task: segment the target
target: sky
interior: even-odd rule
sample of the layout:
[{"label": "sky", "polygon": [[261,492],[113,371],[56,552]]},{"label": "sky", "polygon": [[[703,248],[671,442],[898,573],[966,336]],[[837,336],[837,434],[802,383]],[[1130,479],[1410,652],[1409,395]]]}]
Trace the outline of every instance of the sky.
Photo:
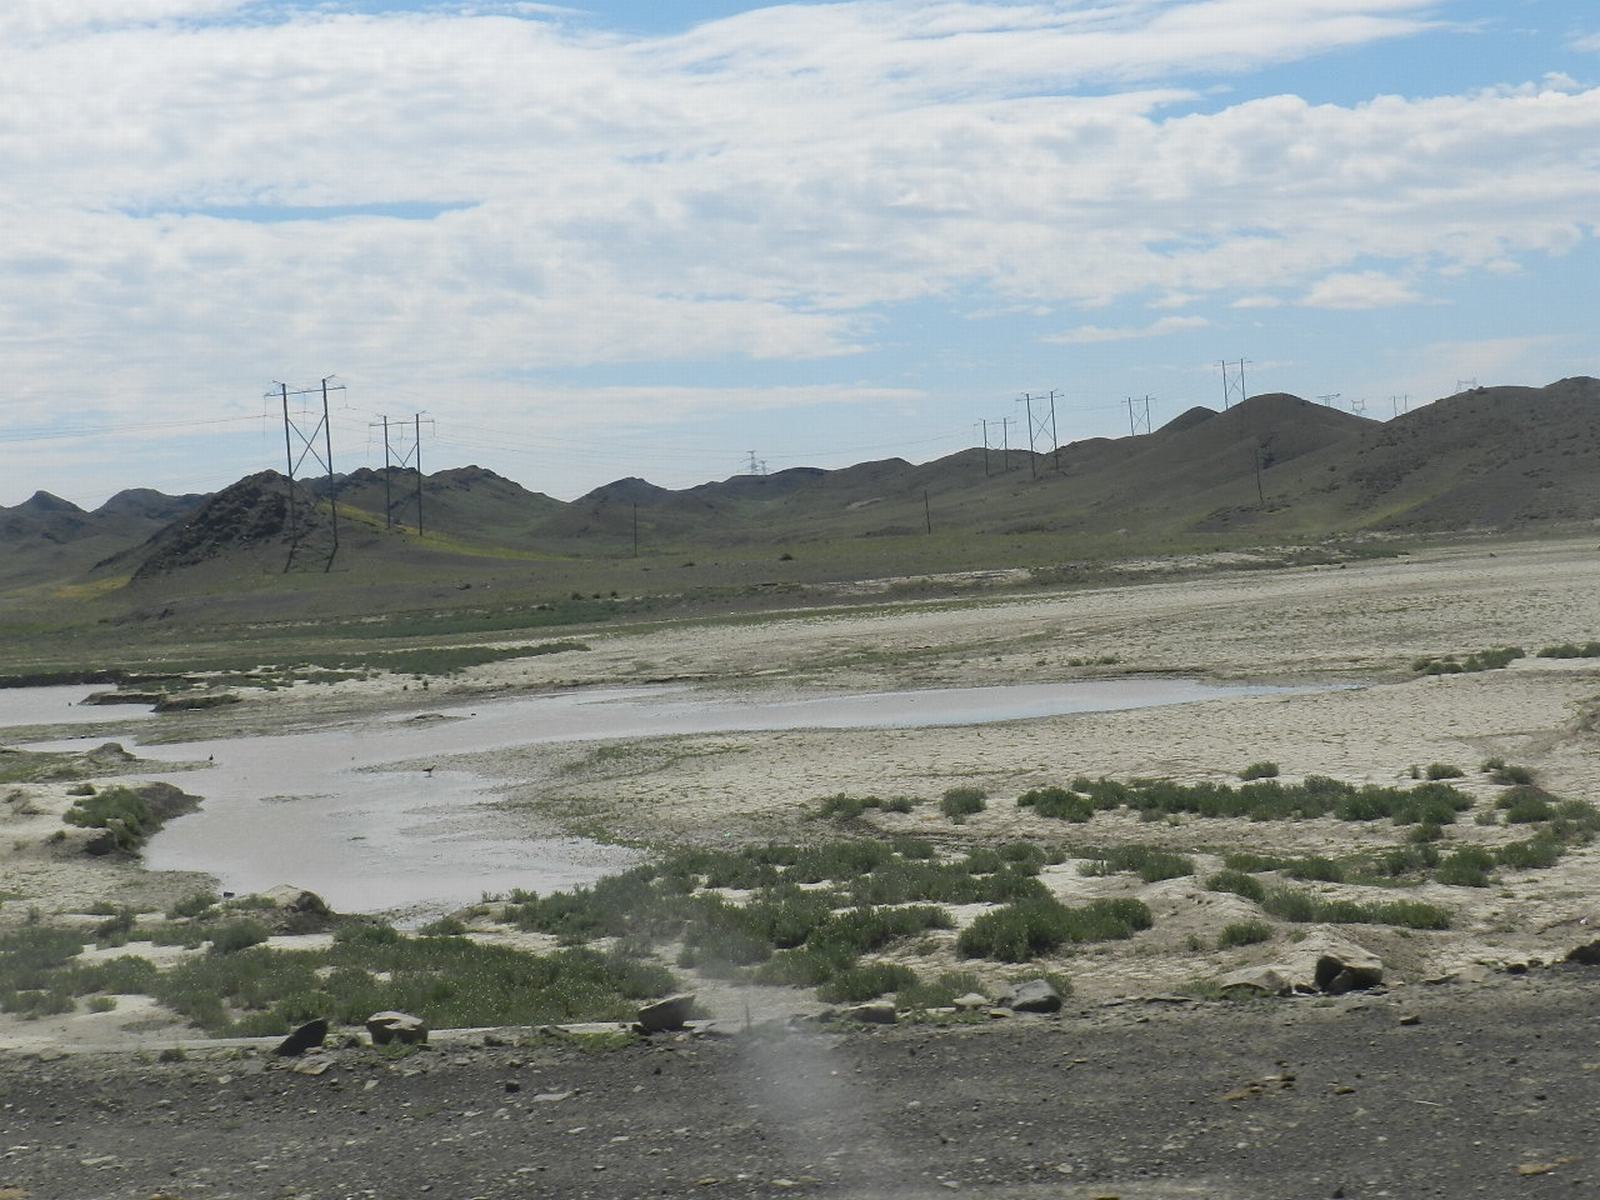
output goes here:
[{"label": "sky", "polygon": [[[1540,385],[1600,368],[1600,6],[1588,0],[878,0],[766,5],[715,0],[554,4],[420,0],[8,0],[0,6],[0,506],[44,489],[90,508],[126,486],[205,492],[286,461],[279,383],[294,391],[293,423],[309,432],[328,376],[334,468],[384,465],[382,418],[391,420],[391,453],[432,469],[476,463],[563,500],[625,475],[676,488],[747,471],[901,457],[920,462],[982,443],[1038,446],[1128,432],[1130,395],[1158,426],[1195,405],[1224,406],[1223,360],[1243,360],[1247,392],[1287,391],[1385,419],[1476,383]],[[1054,394],[1054,435],[1036,402],[1031,432],[1020,397]]]}]

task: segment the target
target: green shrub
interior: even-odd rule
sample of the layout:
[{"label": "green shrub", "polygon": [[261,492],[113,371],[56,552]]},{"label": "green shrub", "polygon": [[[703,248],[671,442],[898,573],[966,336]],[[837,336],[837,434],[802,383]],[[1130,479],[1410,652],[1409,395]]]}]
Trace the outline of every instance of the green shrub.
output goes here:
[{"label": "green shrub", "polygon": [[1529,839],[1504,845],[1494,852],[1495,861],[1498,865],[1515,869],[1546,869],[1555,865],[1564,852],[1561,841],[1547,834],[1540,834]]},{"label": "green shrub", "polygon": [[1242,870],[1227,869],[1209,876],[1205,882],[1208,890],[1235,894],[1260,904],[1265,898],[1265,887],[1261,882]]},{"label": "green shrub", "polygon": [[1496,854],[1476,846],[1461,846],[1440,862],[1434,877],[1439,883],[1453,886],[1486,887],[1490,884],[1489,873],[1496,864]]},{"label": "green shrub", "polygon": [[986,807],[986,794],[982,789],[967,786],[949,788],[941,797],[940,808],[942,814],[957,824],[963,823],[968,816],[984,811]]},{"label": "green shrub", "polygon": [[1225,866],[1228,870],[1249,873],[1257,873],[1284,869],[1291,860],[1275,856],[1262,855],[1251,852],[1238,852],[1226,855],[1224,859]]},{"label": "green shrub", "polygon": [[1338,863],[1325,857],[1313,856],[1293,860],[1285,866],[1284,872],[1292,878],[1304,881],[1343,882],[1345,875],[1343,867]]},{"label": "green shrub", "polygon": [[1556,810],[1552,802],[1554,798],[1534,785],[1516,785],[1500,796],[1495,805],[1497,809],[1504,811],[1506,824],[1525,824],[1550,820],[1556,816]]},{"label": "green shrub", "polygon": [[867,810],[877,810],[898,813],[908,813],[912,811],[915,801],[907,797],[882,798],[875,796],[857,797],[843,794],[825,798],[821,801],[816,815],[821,819],[844,821],[860,818]]},{"label": "green shrub", "polygon": [[417,931],[419,935],[427,937],[454,936],[464,935],[467,931],[467,926],[458,918],[452,915],[447,915],[422,926]]},{"label": "green shrub", "polygon": [[913,987],[919,982],[915,972],[900,964],[879,962],[852,966],[837,972],[817,989],[819,998],[828,1003],[858,1003],[878,998],[886,993]]},{"label": "green shrub", "polygon": [[1042,817],[1065,820],[1076,823],[1086,823],[1091,819],[1096,806],[1091,798],[1059,787],[1048,787],[1027,791],[1019,797],[1017,803],[1019,807],[1029,807]]},{"label": "green shrub", "polygon": [[227,922],[213,929],[211,939],[211,952],[216,955],[229,955],[264,942],[271,936],[271,930],[262,922],[247,918]]},{"label": "green shrub", "polygon": [[1475,652],[1462,659],[1454,655],[1418,658],[1412,663],[1412,670],[1423,674],[1434,675],[1473,673],[1504,668],[1512,661],[1525,657],[1525,652],[1521,647],[1508,646],[1493,648]]},{"label": "green shrub", "polygon": [[1135,872],[1147,883],[1191,875],[1195,865],[1191,858],[1163,850],[1141,845],[1124,845],[1101,850],[1083,852],[1084,863],[1080,867],[1080,874],[1091,876],[1103,876],[1120,872]]},{"label": "green shrub", "polygon": [[1280,772],[1279,766],[1276,762],[1266,761],[1259,761],[1249,765],[1239,773],[1241,780],[1249,781],[1272,778],[1276,778]]},{"label": "green shrub", "polygon": [[1387,851],[1378,857],[1374,865],[1378,874],[1393,878],[1419,871],[1430,870],[1438,864],[1440,857],[1437,848],[1430,844],[1409,844]]},{"label": "green shrub", "polygon": [[1265,922],[1254,920],[1249,920],[1227,924],[1223,927],[1218,936],[1217,943],[1218,949],[1227,949],[1262,943],[1271,939],[1273,932],[1272,927]]},{"label": "green shrub", "polygon": [[1461,768],[1453,764],[1436,762],[1429,765],[1426,769],[1426,778],[1433,781],[1464,777],[1465,773]]},{"label": "green shrub", "polygon": [[980,957],[1009,962],[1024,962],[1066,944],[1123,939],[1151,925],[1150,911],[1141,901],[1125,899],[1095,901],[1077,908],[1069,908],[1051,897],[1024,901],[981,914],[959,937],[956,950],[964,958]]},{"label": "green shrub", "polygon": [[1600,641],[1592,640],[1582,644],[1569,642],[1545,647],[1538,652],[1538,657],[1555,659],[1572,658],[1587,658],[1600,657]]},{"label": "green shrub", "polygon": [[220,898],[216,893],[207,891],[195,893],[179,901],[168,910],[166,915],[169,919],[196,918],[207,914],[219,903]]},{"label": "green shrub", "polygon": [[956,998],[971,994],[986,995],[986,989],[976,973],[964,972],[944,972],[933,982],[921,981],[903,986],[897,990],[896,1003],[899,1008],[915,1010],[949,1006]]},{"label": "green shrub", "polygon": [[1501,762],[1489,772],[1491,781],[1497,784],[1509,786],[1518,785],[1531,785],[1534,781],[1533,772],[1525,767]]},{"label": "green shrub", "polygon": [[1445,910],[1428,904],[1412,901],[1367,904],[1348,900],[1327,900],[1312,893],[1289,888],[1277,888],[1268,891],[1262,907],[1269,913],[1294,923],[1358,923],[1387,924],[1410,928],[1433,930],[1449,928],[1450,914]]}]

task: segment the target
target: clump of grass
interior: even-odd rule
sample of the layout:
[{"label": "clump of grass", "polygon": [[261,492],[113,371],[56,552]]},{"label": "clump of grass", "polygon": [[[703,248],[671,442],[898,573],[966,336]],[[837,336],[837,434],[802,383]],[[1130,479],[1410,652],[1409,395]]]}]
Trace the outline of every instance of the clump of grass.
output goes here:
[{"label": "clump of grass", "polygon": [[1436,762],[1429,765],[1426,769],[1426,778],[1433,781],[1465,777],[1465,773],[1460,767],[1453,764]]},{"label": "clump of grass", "polygon": [[904,1009],[918,1010],[950,1006],[957,997],[973,994],[984,995],[987,991],[978,976],[971,972],[943,972],[933,982],[921,981],[898,988],[896,998],[897,1006]]},{"label": "clump of grass", "polygon": [[1490,781],[1503,786],[1528,785],[1534,782],[1533,772],[1525,767],[1507,763],[1501,758],[1494,758],[1486,761],[1482,768],[1483,772],[1489,775]]},{"label": "clump of grass", "polygon": [[1564,854],[1564,846],[1559,839],[1545,832],[1523,841],[1509,843],[1497,849],[1494,853],[1495,861],[1498,865],[1515,869],[1547,869],[1555,865]]},{"label": "clump of grass", "polygon": [[1218,934],[1217,943],[1218,949],[1228,949],[1257,944],[1270,940],[1273,934],[1273,928],[1268,924],[1257,919],[1226,924]]},{"label": "clump of grass", "polygon": [[966,817],[984,811],[986,807],[986,793],[981,789],[969,786],[952,787],[945,791],[940,802],[940,809],[942,814],[956,824],[964,823]]},{"label": "clump of grass", "polygon": [[1551,820],[1556,816],[1554,797],[1533,785],[1515,785],[1497,799],[1495,808],[1504,812],[1506,824],[1526,824]]},{"label": "clump of grass", "polygon": [[452,915],[446,915],[422,926],[418,930],[419,935],[428,937],[457,936],[464,935],[468,930],[464,922]]},{"label": "clump of grass", "polygon": [[1017,803],[1019,807],[1031,808],[1040,816],[1052,819],[1066,820],[1075,823],[1087,823],[1092,817],[1096,806],[1091,798],[1060,787],[1049,787],[1027,791],[1018,797]]},{"label": "clump of grass", "polygon": [[1600,657],[1600,641],[1591,640],[1583,643],[1566,642],[1545,647],[1538,652],[1537,657],[1551,659],[1588,658]]},{"label": "clump of grass", "polygon": [[1239,870],[1226,869],[1209,876],[1205,882],[1208,890],[1235,894],[1260,904],[1265,898],[1266,892],[1265,886],[1251,875]]},{"label": "clump of grass", "polygon": [[887,993],[915,987],[919,977],[909,968],[896,963],[876,962],[851,966],[837,972],[817,989],[819,998],[828,1003],[858,1003],[875,999]]},{"label": "clump of grass", "polygon": [[1385,924],[1416,929],[1437,930],[1450,928],[1450,914],[1443,908],[1415,901],[1368,903],[1346,900],[1329,900],[1310,892],[1285,887],[1268,890],[1262,906],[1270,914],[1295,923],[1358,923]]},{"label": "clump of grass", "polygon": [[1291,860],[1276,856],[1263,855],[1252,852],[1238,852],[1225,855],[1224,864],[1228,870],[1254,874],[1263,872],[1283,869]]},{"label": "clump of grass", "polygon": [[958,937],[957,950],[962,957],[978,957],[1008,962],[1023,962],[1053,951],[1062,945],[1124,939],[1152,925],[1150,909],[1140,901],[1128,899],[1098,900],[1077,908],[1070,908],[1051,897],[1028,900],[983,913]]},{"label": "clump of grass", "polygon": [[1412,669],[1420,674],[1433,675],[1472,673],[1504,668],[1512,661],[1525,657],[1525,652],[1521,647],[1501,646],[1474,652],[1461,659],[1454,654],[1436,657],[1422,657],[1413,661]]},{"label": "clump of grass", "polygon": [[220,897],[213,891],[195,893],[180,900],[167,910],[167,917],[172,920],[188,918],[198,918],[209,914],[220,901]]},{"label": "clump of grass", "polygon": [[1433,845],[1413,843],[1391,849],[1378,856],[1374,864],[1374,870],[1378,875],[1390,878],[1397,878],[1417,872],[1426,871],[1436,867],[1440,859],[1439,851]]},{"label": "clump of grass", "polygon": [[908,797],[894,797],[886,798],[874,796],[857,797],[844,794],[839,794],[822,799],[815,815],[820,819],[843,821],[858,819],[869,810],[904,814],[912,811],[915,801]]},{"label": "clump of grass", "polygon": [[1487,887],[1490,883],[1489,873],[1496,865],[1497,857],[1493,852],[1477,846],[1461,846],[1440,862],[1435,873],[1435,878],[1439,883],[1453,886],[1476,887]]},{"label": "clump of grass", "polygon": [[224,923],[213,930],[211,938],[211,952],[216,955],[228,955],[264,942],[271,936],[271,930],[262,922],[248,917]]},{"label": "clump of grass", "polygon": [[1084,861],[1079,868],[1080,874],[1088,876],[1103,876],[1125,871],[1137,873],[1144,882],[1152,883],[1167,879],[1193,875],[1195,865],[1190,857],[1142,845],[1124,845],[1101,850],[1083,852]]},{"label": "clump of grass", "polygon": [[1249,781],[1272,778],[1276,778],[1280,772],[1279,766],[1276,762],[1268,761],[1259,761],[1249,765],[1239,773],[1240,780]]},{"label": "clump of grass", "polygon": [[1345,870],[1338,862],[1317,855],[1291,860],[1283,869],[1285,874],[1292,878],[1303,881],[1344,882]]}]

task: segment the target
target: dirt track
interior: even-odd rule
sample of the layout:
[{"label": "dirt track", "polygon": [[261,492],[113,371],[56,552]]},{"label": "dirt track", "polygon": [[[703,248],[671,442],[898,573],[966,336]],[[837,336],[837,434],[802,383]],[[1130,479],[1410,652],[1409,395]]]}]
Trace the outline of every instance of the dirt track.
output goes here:
[{"label": "dirt track", "polygon": [[389,1062],[370,1050],[337,1052],[321,1076],[294,1074],[282,1060],[212,1050],[166,1065],[105,1052],[43,1062],[19,1056],[0,1060],[5,1152],[0,1157],[0,1195],[38,1200],[408,1197],[937,1196],[1245,1200],[1317,1197],[1595,1196],[1600,1186],[1593,1113],[1600,1109],[1600,968],[1559,968],[1477,984],[1421,987],[1323,1000],[1070,1008],[1062,1018],[1017,1018],[969,1029],[908,1026],[871,1031],[662,1040],[611,1051],[481,1046],[482,1038]]}]

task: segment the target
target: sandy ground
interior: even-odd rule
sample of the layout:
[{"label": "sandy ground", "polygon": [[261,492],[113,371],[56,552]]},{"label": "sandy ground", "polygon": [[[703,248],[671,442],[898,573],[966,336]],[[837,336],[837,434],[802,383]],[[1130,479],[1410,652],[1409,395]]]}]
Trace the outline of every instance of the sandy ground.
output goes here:
[{"label": "sandy ground", "polygon": [[[1555,794],[1600,803],[1600,660],[1523,660],[1486,674],[1417,678],[1412,659],[1514,643],[1528,648],[1600,636],[1600,554],[1592,540],[1446,549],[1337,567],[1236,572],[1111,587],[657,625],[582,635],[590,651],[505,661],[421,689],[398,679],[355,681],[253,696],[227,709],[163,717],[163,740],[310,727],[530,690],[681,680],[712,694],[797,695],[1153,675],[1196,676],[1214,680],[1351,686],[1330,690],[962,728],[736,734],[532,747],[451,761],[494,780],[498,795],[476,818],[508,831],[556,826],[660,844],[833,834],[807,817],[813,802],[832,793],[908,795],[930,802],[955,783],[987,789],[991,807],[958,829],[926,802],[906,816],[875,816],[869,827],[953,842],[1032,838],[1080,846],[1140,840],[1199,854],[1200,878],[1230,849],[1335,854],[1395,844],[1402,830],[1327,820],[1271,824],[1193,820],[1149,826],[1115,813],[1078,827],[1039,819],[1013,802],[1023,789],[1089,775],[1227,779],[1251,761],[1276,760],[1289,780],[1316,773],[1356,782],[1400,783],[1414,763],[1455,762],[1470,772],[1464,786],[1490,805],[1494,789],[1473,774],[1491,754],[1531,767]],[[1586,848],[1547,871],[1511,873],[1489,890],[1426,885],[1414,895],[1457,910],[1457,928],[1446,935],[1363,928],[1362,940],[1404,977],[1419,978],[1478,960],[1500,965],[1556,956],[1600,922],[1600,849]],[[1201,890],[1197,878],[1142,885],[1132,876],[1085,880],[1069,864],[1047,877],[1063,898],[1136,894],[1152,905],[1157,927],[1139,939],[1045,966],[1069,970],[1085,996],[1150,993],[1272,955],[1272,946],[1223,953],[1191,948],[1249,909],[1242,900]],[[167,901],[195,888],[193,879],[151,881],[131,865],[89,861],[42,840],[58,826],[65,788],[28,785],[0,810],[0,921],[29,905],[78,913],[96,896]],[[949,935],[939,935],[904,957],[927,971],[948,965]],[[1496,845],[1522,832],[1474,826],[1469,814],[1450,839]]]}]

